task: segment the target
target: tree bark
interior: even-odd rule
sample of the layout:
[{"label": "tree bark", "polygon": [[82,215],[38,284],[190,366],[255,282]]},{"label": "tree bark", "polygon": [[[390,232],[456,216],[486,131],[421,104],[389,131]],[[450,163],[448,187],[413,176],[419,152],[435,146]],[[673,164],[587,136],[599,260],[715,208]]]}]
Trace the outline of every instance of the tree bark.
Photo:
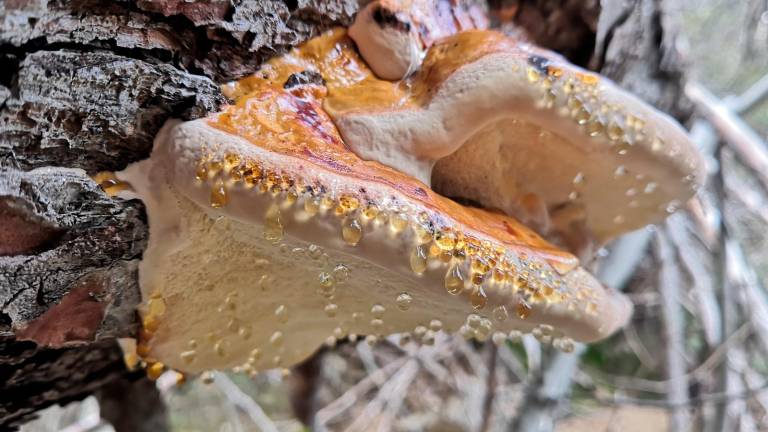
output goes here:
[{"label": "tree bark", "polygon": [[81,1],[9,0],[0,5],[0,238],[0,430],[18,425],[40,408],[80,398],[128,374],[114,339],[133,335],[138,327],[134,309],[139,300],[136,265],[146,244],[147,228],[142,203],[110,198],[88,177],[100,171],[117,170],[148,156],[154,135],[169,117],[192,119],[213,112],[226,101],[217,84],[252,72],[263,60],[282,52],[332,26],[348,24],[358,5],[354,0],[242,1]]}]

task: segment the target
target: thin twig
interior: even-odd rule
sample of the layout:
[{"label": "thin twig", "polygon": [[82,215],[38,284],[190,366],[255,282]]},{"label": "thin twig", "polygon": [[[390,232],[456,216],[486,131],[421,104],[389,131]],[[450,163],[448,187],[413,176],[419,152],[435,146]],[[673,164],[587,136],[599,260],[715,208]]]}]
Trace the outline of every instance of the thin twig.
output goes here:
[{"label": "thin twig", "polygon": [[385,378],[400,368],[409,359],[404,357],[383,366],[357,383],[343,394],[317,412],[315,418],[318,425],[326,425],[329,421],[342,413],[350,407],[366,393],[373,388],[378,386],[378,382]]},{"label": "thin twig", "polygon": [[768,391],[768,382],[765,382],[757,387],[752,388],[748,388],[738,392],[722,392],[703,394],[690,398],[683,402],[673,402],[669,400],[645,399],[617,396],[610,398],[597,395],[594,396],[599,402],[608,405],[628,405],[651,406],[672,409],[682,409],[700,406],[704,404],[715,403],[722,403],[730,400],[750,398]]},{"label": "thin twig", "polygon": [[671,411],[671,430],[678,431],[688,430],[690,426],[689,413],[683,407],[688,404],[688,381],[686,374],[684,335],[684,325],[680,303],[680,275],[675,265],[676,259],[674,251],[666,236],[662,231],[658,230],[655,239],[656,250],[660,264],[659,279],[659,288],[665,299],[662,305],[664,327],[666,334],[666,350],[667,372],[669,379],[669,384],[667,398]]},{"label": "thin twig", "polygon": [[215,375],[214,383],[230,402],[239,409],[248,415],[255,425],[263,432],[278,432],[278,429],[258,404],[250,397],[246,394],[225,374],[216,372]]},{"label": "thin twig", "polygon": [[740,118],[728,109],[726,105],[720,101],[710,92],[705,88],[690,81],[685,87],[686,94],[696,105],[701,112],[712,124],[724,139],[728,146],[734,149],[743,163],[754,171],[762,183],[764,187],[768,188],[768,148],[765,143],[755,131]]},{"label": "thin twig", "polygon": [[[731,348],[743,343],[751,333],[751,328],[749,323],[744,323],[735,331],[731,334],[702,362],[694,369],[684,375],[687,380],[700,381],[711,378],[712,370],[722,363]],[[619,389],[662,394],[666,394],[671,383],[671,380],[653,380],[633,377],[615,376],[595,371],[593,374],[598,381]]]},{"label": "thin twig", "polygon": [[482,432],[486,432],[489,430],[493,413],[493,405],[496,388],[496,374],[497,356],[498,349],[494,343],[489,344],[487,374],[485,386],[485,396],[483,402],[482,413],[482,422],[479,431]]},{"label": "thin twig", "polygon": [[743,93],[739,96],[726,98],[725,102],[732,111],[739,114],[744,114],[748,112],[753,108],[760,104],[768,98],[768,73],[751,86]]}]

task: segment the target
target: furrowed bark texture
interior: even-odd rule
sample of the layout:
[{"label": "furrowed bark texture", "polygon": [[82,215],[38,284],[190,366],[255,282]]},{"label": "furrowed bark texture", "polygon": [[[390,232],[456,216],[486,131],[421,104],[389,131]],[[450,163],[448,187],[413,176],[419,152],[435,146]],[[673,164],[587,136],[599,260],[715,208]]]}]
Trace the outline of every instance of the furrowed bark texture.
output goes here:
[{"label": "furrowed bark texture", "polygon": [[104,170],[117,170],[148,156],[154,136],[168,117],[189,119],[207,115],[226,102],[218,87],[221,82],[253,72],[261,62],[335,25],[348,25],[358,5],[354,0],[242,1],[35,1],[11,0],[0,3],[0,384],[0,430],[17,426],[39,408],[80,398],[128,375],[114,338],[134,335],[137,325],[135,307],[138,302],[137,264],[147,241],[147,227],[142,203],[113,199],[102,192],[89,176]]}]

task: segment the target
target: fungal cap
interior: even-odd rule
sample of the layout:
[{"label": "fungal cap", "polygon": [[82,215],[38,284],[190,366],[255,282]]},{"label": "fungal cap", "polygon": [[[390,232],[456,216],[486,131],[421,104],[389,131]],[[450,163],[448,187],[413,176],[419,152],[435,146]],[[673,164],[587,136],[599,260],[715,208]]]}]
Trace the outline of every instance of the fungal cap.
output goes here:
[{"label": "fungal cap", "polygon": [[144,337],[138,348],[146,360],[189,372],[236,367],[254,370],[295,365],[324,343],[353,334],[382,336],[411,331],[436,319],[442,321],[442,329],[484,339],[493,331],[546,329],[554,339],[588,341],[604,338],[626,322],[632,309],[626,298],[605,288],[579,266],[574,256],[556,249],[507,216],[458,205],[425,189],[421,183],[373,162],[360,161],[351,165],[326,158],[320,145],[309,158],[305,149],[257,143],[223,130],[215,120],[205,119],[166,125],[157,138],[151,158],[127,170],[121,177],[131,182],[148,207],[151,242],[139,269],[143,296]]},{"label": "fungal cap", "polygon": [[370,3],[358,12],[354,22],[349,29],[349,35],[355,42],[359,50],[365,58],[368,65],[378,77],[387,80],[399,80],[418,69],[424,50],[436,40],[463,30],[485,28],[489,25],[484,11],[477,2],[463,0],[451,3],[447,8],[439,8],[440,0],[424,0],[406,1],[378,0]]},{"label": "fungal cap", "polygon": [[418,73],[407,79],[406,87],[412,90],[407,103],[384,103],[362,107],[326,105],[346,144],[361,157],[394,166],[429,184],[442,195],[464,198],[511,214],[550,238],[558,239],[577,252],[581,243],[601,244],[620,234],[661,220],[691,197],[704,180],[704,162],[691,140],[675,121],[603,77],[569,64],[557,55],[490,31],[467,31],[440,39],[429,49]]}]

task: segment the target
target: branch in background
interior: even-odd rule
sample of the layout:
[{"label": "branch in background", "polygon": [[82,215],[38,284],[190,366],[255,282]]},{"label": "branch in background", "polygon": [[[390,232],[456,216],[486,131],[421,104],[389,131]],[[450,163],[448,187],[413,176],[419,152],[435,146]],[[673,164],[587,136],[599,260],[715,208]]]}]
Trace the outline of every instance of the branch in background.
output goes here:
[{"label": "branch in background", "polygon": [[496,374],[498,351],[498,347],[493,343],[489,344],[488,355],[488,361],[486,383],[485,396],[483,402],[483,415],[481,425],[479,429],[480,432],[486,432],[490,430],[491,422],[493,415],[493,406],[496,389]]},{"label": "branch in background", "polygon": [[[768,382],[762,382],[760,385],[737,392],[732,393],[724,392],[701,394],[697,397],[689,398],[683,403],[673,403],[668,400],[647,399],[616,396],[612,398],[598,397],[599,402],[606,405],[625,405],[650,406],[664,408],[672,410],[679,409],[686,409],[695,407],[699,407],[706,404],[727,402],[733,400],[745,399],[757,396],[762,394],[768,392]],[[676,432],[678,429],[670,429]]]},{"label": "branch in background", "polygon": [[681,279],[678,270],[674,264],[677,260],[672,246],[666,236],[664,231],[658,230],[655,237],[655,247],[660,267],[658,284],[664,300],[662,304],[662,311],[666,340],[666,351],[667,371],[669,382],[667,400],[671,407],[671,423],[670,430],[677,431],[689,430],[690,424],[690,415],[685,407],[688,403],[688,380],[686,375],[684,321],[679,299],[681,295]]},{"label": "branch in background", "polygon": [[768,224],[768,203],[758,191],[752,189],[747,183],[737,176],[728,176],[724,179],[727,194],[737,199],[740,203],[744,205],[749,212],[761,218],[764,223]]},{"label": "branch in background", "polygon": [[728,273],[731,288],[740,294],[739,299],[747,315],[748,321],[753,328],[764,355],[768,353],[768,300],[757,276],[748,263],[739,244],[730,238],[725,245]]},{"label": "branch in background", "polygon": [[[741,398],[735,398],[725,401],[725,416],[722,430],[727,431],[738,431],[749,432],[756,431],[755,421],[745,399]],[[729,352],[727,359],[727,370],[729,375],[726,381],[726,387],[725,391],[729,394],[736,394],[746,390],[745,384],[741,378],[746,369],[747,358],[744,347],[745,346],[741,345],[732,348]]]},{"label": "branch in background", "polygon": [[762,183],[764,187],[768,188],[768,147],[758,134],[745,122],[731,111],[724,103],[719,100],[708,90],[696,83],[690,82],[685,87],[686,95],[694,102],[701,113],[714,127],[723,138],[729,147],[733,148],[743,163],[754,171]]},{"label": "branch in background", "polygon": [[315,415],[315,428],[325,430],[326,424],[349,408],[360,398],[377,385],[380,380],[385,379],[403,366],[409,358],[403,357],[382,367],[358,382],[338,398],[321,409]]},{"label": "branch in background", "polygon": [[715,347],[722,342],[723,338],[720,306],[715,289],[715,281],[705,263],[710,258],[702,251],[702,247],[694,243],[687,226],[687,220],[683,215],[677,214],[669,217],[666,225],[669,238],[677,251],[686,251],[678,255],[692,282],[692,293],[696,300],[695,304],[698,314],[697,318],[703,327],[707,343],[711,347]]},{"label": "branch in background", "polygon": [[232,404],[242,411],[247,414],[260,431],[265,432],[278,432],[277,428],[263,410],[252,398],[247,395],[224,373],[216,372],[214,382],[216,386]]},{"label": "branch in background", "polygon": [[[562,415],[568,402],[567,397],[570,391],[573,376],[578,366],[581,355],[586,349],[584,344],[576,344],[574,351],[570,353],[555,352],[547,361],[545,369],[541,373],[541,384],[538,390],[530,392],[520,409],[521,413],[516,420],[517,430],[525,432],[536,432],[554,429],[554,421]],[[598,278],[608,286],[618,290],[623,290],[635,271],[646,252],[652,232],[644,228],[620,237],[611,245],[609,254],[599,263]]]},{"label": "branch in background", "polygon": [[738,114],[746,114],[754,108],[759,105],[768,98],[768,74],[766,74],[743,93],[739,96],[734,96],[726,98],[724,101],[729,109]]}]

